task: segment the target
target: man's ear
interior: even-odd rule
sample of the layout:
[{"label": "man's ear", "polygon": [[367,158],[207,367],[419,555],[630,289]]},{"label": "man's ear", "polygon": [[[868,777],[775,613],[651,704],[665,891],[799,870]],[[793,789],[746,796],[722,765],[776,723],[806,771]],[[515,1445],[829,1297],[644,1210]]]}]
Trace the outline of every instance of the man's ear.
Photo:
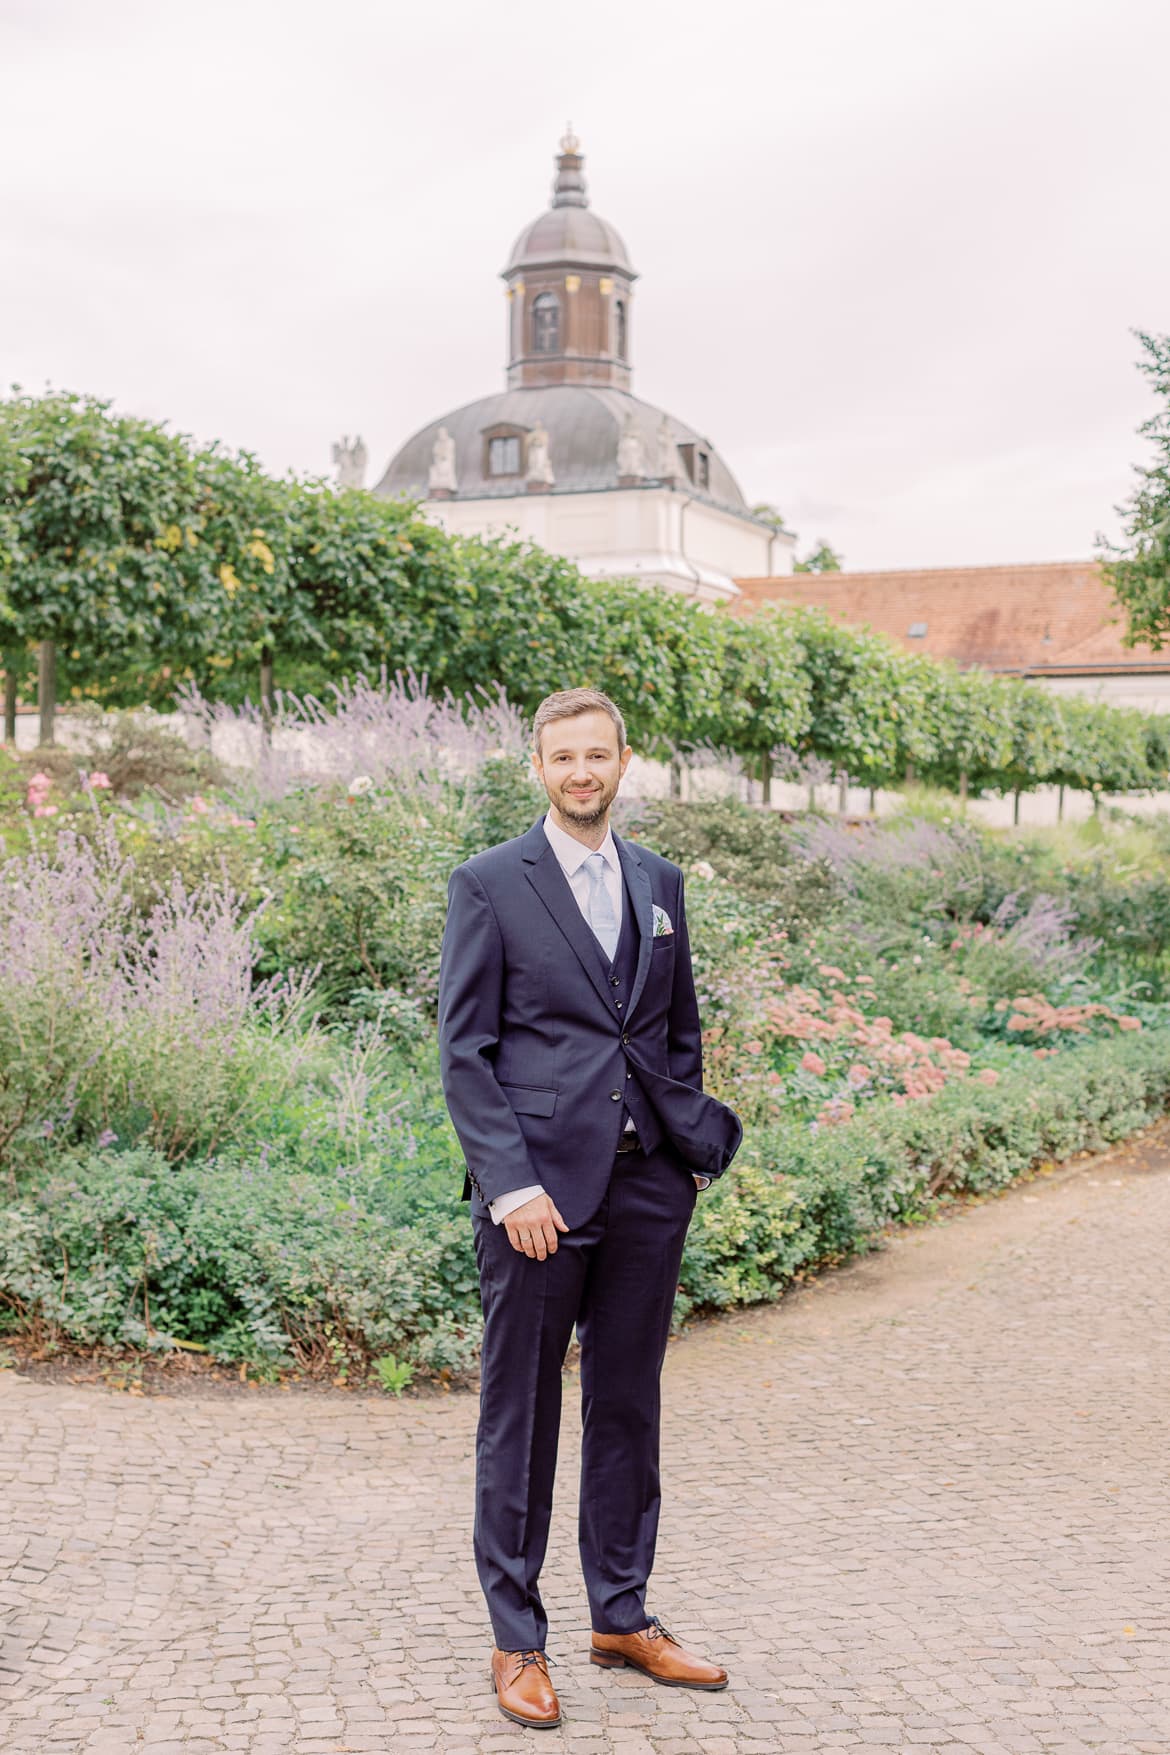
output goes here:
[{"label": "man's ear", "polygon": [[532,767],[538,778],[543,778],[543,765],[542,758],[539,751],[533,750],[531,757]]},{"label": "man's ear", "polygon": [[623,776],[633,755],[632,747],[627,745],[621,753],[620,760],[620,772]]}]

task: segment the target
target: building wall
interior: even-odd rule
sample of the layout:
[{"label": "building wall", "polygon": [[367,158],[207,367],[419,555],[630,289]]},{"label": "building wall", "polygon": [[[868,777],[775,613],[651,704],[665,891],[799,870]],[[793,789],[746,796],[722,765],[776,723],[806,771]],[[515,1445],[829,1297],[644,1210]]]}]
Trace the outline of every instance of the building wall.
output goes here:
[{"label": "building wall", "polygon": [[592,493],[541,493],[471,500],[429,501],[424,508],[428,516],[454,534],[506,535],[510,532],[579,563],[588,574],[611,576],[636,576],[713,602],[732,599],[738,594],[733,577],[765,566],[769,572],[791,572],[794,539],[783,532],[775,536],[764,527],[691,497],[684,491],[661,488],[634,488]]},{"label": "building wall", "polygon": [[1110,706],[1133,708],[1150,713],[1170,712],[1170,674],[1131,674],[1050,678],[1038,677],[1030,678],[1057,695],[1079,695]]}]

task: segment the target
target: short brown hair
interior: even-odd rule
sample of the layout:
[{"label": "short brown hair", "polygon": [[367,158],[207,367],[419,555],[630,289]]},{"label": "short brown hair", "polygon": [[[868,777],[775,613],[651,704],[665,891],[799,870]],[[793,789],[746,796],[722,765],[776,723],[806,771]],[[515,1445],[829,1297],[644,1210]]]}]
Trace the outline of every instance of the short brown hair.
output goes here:
[{"label": "short brown hair", "polygon": [[623,716],[614,702],[600,690],[583,687],[556,692],[545,697],[537,708],[533,724],[533,744],[536,755],[541,755],[541,738],[543,730],[548,724],[594,711],[604,712],[611,719],[617,732],[619,752],[626,747],[626,732]]}]

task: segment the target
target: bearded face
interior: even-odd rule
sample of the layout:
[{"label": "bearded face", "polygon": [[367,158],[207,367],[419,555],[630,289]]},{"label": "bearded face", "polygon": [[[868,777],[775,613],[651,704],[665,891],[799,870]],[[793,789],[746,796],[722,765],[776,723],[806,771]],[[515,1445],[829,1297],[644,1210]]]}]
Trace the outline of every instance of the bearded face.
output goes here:
[{"label": "bearded face", "polygon": [[632,751],[619,749],[616,727],[606,712],[592,711],[546,725],[542,734],[542,750],[533,763],[551,804],[555,821],[560,820],[564,827],[589,829],[606,823]]}]

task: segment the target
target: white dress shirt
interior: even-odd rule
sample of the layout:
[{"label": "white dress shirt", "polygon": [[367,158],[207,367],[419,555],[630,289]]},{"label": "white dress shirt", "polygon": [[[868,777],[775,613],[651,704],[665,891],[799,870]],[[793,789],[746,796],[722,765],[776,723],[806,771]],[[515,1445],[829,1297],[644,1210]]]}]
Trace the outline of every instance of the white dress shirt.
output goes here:
[{"label": "white dress shirt", "polygon": [[[594,851],[600,852],[606,863],[604,881],[613,908],[619,934],[623,918],[624,888],[619,858],[611,829],[607,831],[605,838],[597,850],[589,848],[552,822],[546,813],[543,826],[546,836],[566,878],[583,917],[588,921],[588,905],[590,881],[584,870],[585,863]],[[515,1209],[544,1192],[542,1185],[536,1184],[509,1191],[489,1203],[489,1211],[494,1224],[498,1225]],[[696,1185],[701,1188],[708,1186],[711,1178],[695,1176]],[[632,1120],[627,1120],[627,1132],[635,1129]]]}]

